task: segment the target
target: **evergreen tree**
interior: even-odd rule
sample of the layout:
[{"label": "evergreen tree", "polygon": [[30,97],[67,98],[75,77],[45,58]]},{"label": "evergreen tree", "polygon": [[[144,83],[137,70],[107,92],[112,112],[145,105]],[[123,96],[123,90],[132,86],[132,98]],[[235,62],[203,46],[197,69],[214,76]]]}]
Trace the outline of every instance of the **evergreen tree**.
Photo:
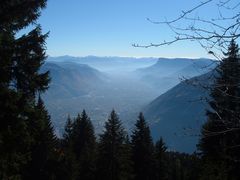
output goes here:
[{"label": "evergreen tree", "polygon": [[46,0],[33,1],[19,0],[2,0],[0,8],[0,90],[0,109],[1,113],[0,118],[1,125],[0,130],[0,179],[22,179],[24,168],[27,167],[31,159],[31,145],[34,140],[29,132],[30,130],[29,124],[31,120],[30,118],[35,110],[35,96],[37,92],[43,92],[47,89],[49,80],[48,76],[48,72],[40,74],[39,69],[45,58],[45,50],[44,43],[46,36],[41,34],[41,28],[38,26],[29,33],[18,38],[16,35],[19,31],[35,21],[40,16],[40,10],[46,6]]},{"label": "evergreen tree", "polygon": [[68,144],[69,144],[70,139],[71,141],[73,130],[73,123],[69,114],[64,128],[63,138],[65,142],[63,143]]},{"label": "evergreen tree", "polygon": [[122,155],[121,157],[122,161],[120,169],[122,170],[121,179],[123,180],[127,179],[125,180],[133,180],[135,176],[134,177],[133,166],[133,162],[131,158],[132,154],[131,143],[129,139],[129,137],[127,134],[123,143],[122,151]]},{"label": "evergreen tree", "polygon": [[66,179],[72,180],[76,180],[79,174],[78,173],[78,164],[77,162],[75,153],[73,151],[73,126],[74,122],[71,119],[69,115],[68,117],[65,125],[62,142],[60,149],[62,155],[59,158],[58,169],[59,175],[58,179],[63,180],[68,180]]},{"label": "evergreen tree", "polygon": [[88,180],[95,179],[96,163],[96,139],[94,133],[94,129],[90,119],[84,109],[82,113],[77,116],[73,122],[69,116],[68,117],[65,127],[65,131],[63,135],[63,148],[64,154],[61,160],[61,163],[64,164],[62,168],[63,168],[62,175],[61,179],[72,179],[70,180],[84,179]]},{"label": "evergreen tree", "polygon": [[[240,62],[239,49],[237,44],[232,40],[231,42],[225,59],[223,59],[217,69],[217,77],[213,88],[211,92],[211,100],[209,103],[211,109],[207,111],[208,120],[205,124],[202,129],[202,136],[199,145],[205,164],[206,168],[204,173],[207,173],[209,177],[217,179],[221,177],[227,179],[238,179],[240,170],[240,85]],[[210,171],[213,174],[209,174]]]},{"label": "evergreen tree", "polygon": [[154,175],[153,168],[154,163],[153,158],[153,145],[152,138],[150,134],[150,130],[144,118],[143,113],[140,113],[137,121],[135,125],[135,128],[132,134],[132,142],[131,140],[132,148],[132,155],[134,171],[136,180],[148,180],[153,179],[153,173]]},{"label": "evergreen tree", "polygon": [[156,179],[158,180],[162,180],[167,179],[167,165],[166,152],[167,148],[162,138],[162,137],[156,142],[155,149],[155,156],[154,154],[155,159],[156,163],[155,161],[155,167],[156,165],[155,169]]},{"label": "evergreen tree", "polygon": [[105,124],[105,129],[104,133],[100,135],[100,139],[98,151],[97,174],[97,179],[114,180],[125,180],[132,179],[131,168],[127,166],[131,165],[130,164],[130,157],[127,156],[129,152],[125,147],[127,146],[126,139],[126,134],[117,115],[114,110],[113,110],[110,115],[110,116],[108,120]]},{"label": "evergreen tree", "polygon": [[82,113],[82,114],[77,117],[73,125],[73,131],[72,135],[73,145],[73,152],[75,155],[76,159],[78,163],[78,171],[79,177],[78,179],[92,180],[96,177],[94,177],[95,173],[95,169],[96,149],[96,141],[94,133],[94,129],[89,117],[88,116],[85,111],[84,109]]},{"label": "evergreen tree", "polygon": [[54,167],[56,159],[56,151],[57,139],[54,133],[53,127],[51,123],[50,118],[42,100],[40,96],[39,96],[37,105],[35,106],[35,110],[30,122],[29,121],[28,126],[30,130],[30,135],[33,140],[30,147],[31,153],[31,159],[25,171],[24,178],[25,179],[40,179],[38,180],[45,179],[51,179],[55,178],[55,173],[54,171],[55,167]]}]

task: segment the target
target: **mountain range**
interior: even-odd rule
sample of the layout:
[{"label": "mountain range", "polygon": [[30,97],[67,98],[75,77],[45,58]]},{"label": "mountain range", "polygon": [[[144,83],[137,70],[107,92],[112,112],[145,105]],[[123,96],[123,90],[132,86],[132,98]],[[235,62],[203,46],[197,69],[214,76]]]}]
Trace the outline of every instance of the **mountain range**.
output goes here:
[{"label": "mountain range", "polygon": [[215,66],[212,60],[208,59],[190,59],[178,58],[174,59],[158,58],[132,58],[110,57],[97,57],[93,56],[83,57],[78,57],[65,56],[61,57],[49,57],[40,71],[50,71],[51,81],[49,90],[45,93],[43,98],[51,116],[57,135],[61,136],[64,125],[68,115],[74,117],[84,109],[85,109],[90,116],[95,127],[97,134],[101,132],[105,121],[108,117],[110,110],[115,109],[127,130],[131,131],[139,112],[143,111],[149,123],[155,140],[162,136],[165,138],[167,143],[170,148],[185,152],[192,152],[194,149],[193,145],[196,144],[196,136],[190,136],[188,141],[183,140],[182,145],[179,137],[185,132],[181,130],[185,128],[200,129],[202,122],[202,118],[199,120],[192,117],[204,117],[204,110],[207,104],[201,103],[189,103],[189,101],[195,100],[201,96],[206,95],[204,91],[191,87],[181,81],[185,78],[191,78],[195,76],[200,76],[212,70]]}]

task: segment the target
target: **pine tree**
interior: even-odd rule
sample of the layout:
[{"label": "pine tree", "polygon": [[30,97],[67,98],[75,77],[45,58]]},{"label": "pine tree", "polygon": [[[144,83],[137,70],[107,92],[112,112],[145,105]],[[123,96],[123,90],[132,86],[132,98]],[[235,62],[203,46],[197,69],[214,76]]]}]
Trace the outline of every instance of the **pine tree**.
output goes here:
[{"label": "pine tree", "polygon": [[68,179],[71,180],[76,180],[79,174],[78,171],[78,167],[79,165],[77,161],[75,153],[73,151],[73,131],[74,121],[68,116],[65,126],[63,136],[62,143],[60,149],[61,155],[59,159],[58,168],[59,175],[57,179],[64,180]]},{"label": "pine tree", "polygon": [[75,155],[77,161],[79,165],[78,170],[79,177],[78,179],[92,180],[96,177],[94,177],[95,173],[96,147],[96,139],[94,133],[94,129],[90,119],[86,113],[84,109],[82,113],[82,114],[77,117],[73,125],[73,131],[72,135],[73,145],[73,151]]},{"label": "pine tree", "polygon": [[155,164],[156,168],[155,166],[156,179],[161,180],[167,179],[167,165],[166,152],[167,148],[162,138],[162,137],[156,142],[155,149],[155,154],[154,152],[155,162],[156,160]]},{"label": "pine tree", "polygon": [[[202,129],[202,136],[199,145],[201,152],[206,164],[208,175],[216,179],[220,177],[228,179],[236,179],[239,177],[240,165],[240,96],[240,62],[239,49],[237,44],[232,40],[231,42],[225,59],[223,59],[217,69],[217,77],[213,88],[211,92],[211,100],[209,103],[211,109],[207,111],[208,120],[204,125]],[[213,174],[209,174],[210,171]],[[211,165],[211,168],[208,167]]]},{"label": "pine tree", "polygon": [[16,35],[20,30],[35,22],[40,14],[40,10],[46,6],[46,0],[33,1],[19,0],[2,0],[0,8],[0,90],[0,109],[1,113],[0,118],[1,125],[0,130],[0,179],[22,179],[22,176],[24,169],[31,160],[31,144],[34,141],[30,134],[28,125],[30,121],[30,116],[35,110],[35,96],[37,92],[43,92],[47,89],[49,80],[48,76],[48,72],[42,74],[38,72],[45,58],[45,51],[44,42],[47,35],[42,35],[40,26],[38,26],[29,33],[18,38]]},{"label": "pine tree", "polygon": [[84,179],[88,180],[95,179],[96,163],[96,140],[93,126],[90,119],[84,109],[80,116],[80,114],[72,121],[69,115],[65,127],[65,131],[63,135],[63,150],[64,154],[60,163],[64,164],[62,168],[63,168],[62,179],[70,179],[75,180],[80,179]]},{"label": "pine tree", "polygon": [[64,140],[63,144],[69,144],[69,142],[72,138],[73,128],[73,123],[69,114],[64,128],[63,138],[63,142]]},{"label": "pine tree", "polygon": [[131,163],[129,163],[130,157],[127,156],[128,152],[126,154],[126,150],[125,148],[126,144],[125,142],[126,138],[126,134],[117,115],[115,111],[113,110],[110,115],[108,120],[105,124],[105,129],[104,133],[100,135],[100,139],[98,151],[97,174],[97,179],[114,180],[125,180],[132,179],[132,176],[130,167],[126,167]]},{"label": "pine tree", "polygon": [[45,108],[43,101],[39,95],[37,106],[36,104],[35,109],[35,110],[30,122],[28,126],[30,129],[30,136],[32,137],[33,141],[31,144],[30,148],[31,152],[31,159],[25,171],[24,178],[25,179],[52,179],[55,177],[54,166],[56,159],[56,151],[57,139],[54,133],[53,127],[50,120],[50,116],[49,116],[47,111]]},{"label": "pine tree", "polygon": [[126,136],[123,143],[122,152],[121,160],[122,160],[120,169],[122,170],[121,179],[123,180],[127,179],[125,180],[133,180],[135,176],[134,177],[133,166],[133,162],[131,158],[132,156],[131,141],[130,143],[129,137],[127,134]]},{"label": "pine tree", "polygon": [[150,130],[144,118],[143,113],[140,113],[137,121],[135,125],[135,128],[133,132],[131,137],[132,139],[131,143],[132,145],[132,155],[134,171],[136,176],[135,177],[136,180],[149,180],[153,178],[153,167],[154,163],[153,158],[153,145],[152,138],[150,134]]}]

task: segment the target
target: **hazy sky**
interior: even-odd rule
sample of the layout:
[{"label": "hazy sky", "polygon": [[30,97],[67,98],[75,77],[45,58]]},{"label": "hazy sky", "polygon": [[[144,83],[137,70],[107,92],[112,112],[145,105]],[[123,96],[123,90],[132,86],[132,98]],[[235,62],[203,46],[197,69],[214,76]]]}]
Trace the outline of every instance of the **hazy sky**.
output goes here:
[{"label": "hazy sky", "polygon": [[[132,47],[132,43],[142,44],[157,43],[166,40],[174,38],[173,34],[166,25],[158,25],[150,23],[146,18],[150,18],[157,21],[161,21],[166,18],[171,19],[176,17],[180,14],[182,10],[186,10],[198,4],[199,0],[49,0],[47,7],[43,12],[38,22],[41,24],[44,32],[50,31],[50,35],[47,41],[47,53],[51,56],[69,55],[78,56],[96,55],[99,56],[131,56],[140,57],[144,56],[165,57],[207,57],[207,53],[195,42],[179,42],[173,45],[156,48],[136,48]],[[210,15],[211,11],[206,9],[206,14]]]}]

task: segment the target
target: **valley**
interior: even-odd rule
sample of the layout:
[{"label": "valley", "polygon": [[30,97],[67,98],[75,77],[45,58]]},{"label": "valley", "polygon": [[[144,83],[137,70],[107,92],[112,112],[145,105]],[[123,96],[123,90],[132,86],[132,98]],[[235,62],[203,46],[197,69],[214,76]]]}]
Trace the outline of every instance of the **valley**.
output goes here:
[{"label": "valley", "polygon": [[[211,70],[212,67],[205,68],[213,61],[206,59],[168,59],[164,58],[160,59],[148,58],[138,59],[134,58],[100,57],[95,57],[77,58],[67,56],[56,58],[49,58],[41,71],[49,70],[52,79],[49,90],[44,95],[45,103],[50,114],[54,125],[56,134],[61,136],[68,116],[74,117],[84,109],[90,116],[95,128],[97,134],[101,133],[104,124],[111,110],[115,109],[123,123],[124,127],[130,132],[134,124],[140,111],[143,111],[152,129],[154,139],[163,136],[169,144],[169,148],[171,148],[186,152],[194,150],[193,144],[197,142],[195,137],[183,142],[187,144],[182,150],[179,145],[180,140],[174,136],[177,134],[183,135],[183,128],[190,127],[199,129],[202,123],[197,123],[197,119],[191,119],[192,113],[196,112],[200,112],[199,118],[204,118],[204,105],[198,103],[189,109],[185,108],[182,112],[182,108],[188,106],[189,97],[195,99],[192,93],[199,97],[199,91],[181,84],[180,86],[185,90],[175,91],[173,87],[180,83],[183,78],[189,78],[203,74]],[[176,99],[184,92],[185,96],[181,99]],[[159,104],[154,101],[158,102],[159,96],[161,100]],[[155,107],[151,106],[156,103]],[[178,107],[179,111],[175,112]],[[179,118],[183,119],[180,122]]]}]

